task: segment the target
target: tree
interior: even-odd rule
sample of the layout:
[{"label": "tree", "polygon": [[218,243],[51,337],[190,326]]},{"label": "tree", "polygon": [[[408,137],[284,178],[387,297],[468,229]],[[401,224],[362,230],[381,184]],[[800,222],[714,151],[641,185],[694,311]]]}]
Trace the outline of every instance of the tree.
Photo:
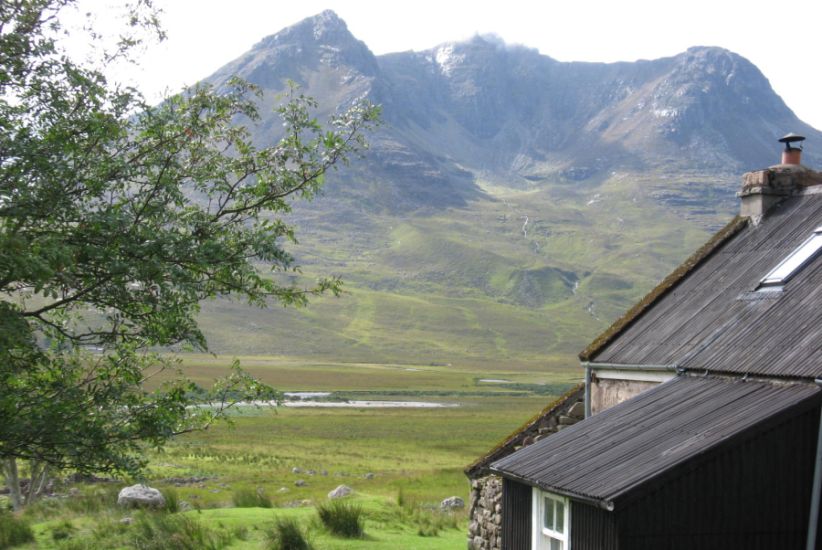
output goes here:
[{"label": "tree", "polygon": [[[11,0],[0,4],[0,293],[0,459],[6,463],[7,480],[16,477],[16,460],[28,460],[39,473],[49,468],[137,473],[145,463],[145,446],[161,447],[172,435],[209,425],[236,396],[257,396],[269,391],[236,369],[210,393],[216,407],[193,407],[193,384],[178,375],[151,393],[143,387],[146,378],[174,366],[173,360],[149,351],[179,345],[208,348],[195,320],[201,300],[230,295],[260,307],[272,302],[302,306],[313,293],[339,292],[339,280],[324,279],[308,289],[282,284],[270,273],[294,269],[293,258],[283,249],[283,241],[294,240],[293,228],[276,216],[289,211],[291,198],[309,199],[320,189],[325,172],[367,146],[362,133],[374,125],[379,111],[367,102],[354,103],[322,127],[310,114],[317,104],[292,86],[278,109],[284,125],[283,137],[273,147],[253,144],[247,126],[258,119],[259,90],[237,79],[217,90],[203,84],[150,106],[136,90],[110,84],[98,68],[73,61],[59,46],[59,12],[74,0]],[[145,0],[132,7],[130,29],[156,31],[157,13]],[[123,37],[105,59],[126,56],[138,41],[133,33]]]}]

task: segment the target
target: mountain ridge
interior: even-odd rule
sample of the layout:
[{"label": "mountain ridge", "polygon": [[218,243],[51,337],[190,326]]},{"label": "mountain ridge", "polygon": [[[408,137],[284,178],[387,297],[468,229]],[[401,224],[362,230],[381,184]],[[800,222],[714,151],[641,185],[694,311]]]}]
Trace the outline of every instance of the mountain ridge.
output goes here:
[{"label": "mountain ridge", "polygon": [[[333,12],[327,11],[262,39],[249,51],[204,79],[219,87],[234,73],[263,88],[262,113],[271,110],[288,77],[319,101],[321,119],[365,96],[382,105],[384,125],[368,138],[372,145],[365,158],[328,176],[324,193],[310,204],[296,203],[290,217],[304,243],[292,250],[307,277],[331,273],[342,276],[350,293],[339,300],[320,298],[305,311],[277,310],[250,313],[225,301],[204,305],[203,326],[215,352],[274,354],[365,361],[506,364],[530,369],[576,364],[575,353],[724,223],[738,207],[735,193],[743,172],[775,164],[780,155],[776,139],[792,130],[809,138],[805,159],[810,166],[822,164],[822,133],[801,122],[773,91],[765,76],[745,58],[718,47],[695,47],[674,56],[634,62],[600,63],[558,61],[533,49],[482,36],[414,51],[374,55]],[[279,137],[280,125],[267,115],[255,132],[257,142],[268,145]]]},{"label": "mountain ridge", "polygon": [[[443,43],[427,50],[374,55],[333,11],[328,10],[260,40],[252,49],[205,80],[217,84],[236,74],[270,92],[283,91],[285,78],[291,78],[326,105],[345,105],[366,96],[384,107],[385,129],[375,136],[372,169],[378,178],[405,181],[394,188],[398,210],[434,204],[457,205],[480,192],[464,173],[496,172],[521,185],[541,179],[586,180],[609,171],[670,169],[712,171],[728,175],[772,164],[774,140],[790,130],[805,135],[813,142],[822,143],[822,134],[798,119],[773,90],[764,75],[744,57],[722,48],[697,46],[671,57],[617,63],[561,62],[525,46],[505,44],[500,38],[477,35],[465,41]],[[811,152],[808,160],[822,162],[822,154]],[[412,178],[416,182],[417,192],[408,190]]]}]

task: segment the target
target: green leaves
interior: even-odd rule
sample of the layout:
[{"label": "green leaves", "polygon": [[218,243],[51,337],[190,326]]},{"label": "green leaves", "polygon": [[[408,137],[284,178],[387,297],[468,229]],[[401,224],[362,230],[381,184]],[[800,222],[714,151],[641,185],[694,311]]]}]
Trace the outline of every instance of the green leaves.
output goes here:
[{"label": "green leaves", "polygon": [[[0,445],[0,458],[26,458],[83,470],[137,470],[142,464],[141,445],[161,446],[171,435],[207,425],[221,416],[233,400],[273,394],[237,369],[210,394],[220,406],[195,408],[189,382],[177,375],[157,393],[142,388],[147,372],[171,368],[165,359],[146,350],[175,346],[208,347],[195,319],[202,299],[229,295],[256,305],[304,305],[310,295],[341,292],[341,281],[330,277],[309,288],[286,285],[272,274],[296,269],[282,242],[295,240],[293,228],[280,219],[292,199],[313,197],[321,188],[325,172],[367,147],[363,134],[377,123],[378,109],[366,102],[358,102],[323,125],[312,114],[318,105],[292,84],[276,109],[283,121],[282,139],[268,148],[254,143],[246,125],[259,119],[260,90],[236,78],[217,90],[203,84],[149,107],[136,91],[110,86],[98,68],[75,63],[59,50],[54,39],[55,14],[72,0],[19,0],[0,9],[0,237]],[[137,40],[131,30],[156,31],[156,12],[146,0],[136,3],[130,23],[135,25],[108,56],[125,56]]]}]

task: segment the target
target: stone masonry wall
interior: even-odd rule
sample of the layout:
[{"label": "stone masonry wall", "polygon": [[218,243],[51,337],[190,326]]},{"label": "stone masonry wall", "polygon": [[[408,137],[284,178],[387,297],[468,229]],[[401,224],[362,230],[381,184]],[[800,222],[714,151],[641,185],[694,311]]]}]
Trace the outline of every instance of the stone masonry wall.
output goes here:
[{"label": "stone masonry wall", "polygon": [[501,548],[502,508],[502,479],[495,475],[490,475],[483,478],[472,480],[471,485],[469,512],[470,521],[469,525],[468,548],[472,550],[497,550]]}]

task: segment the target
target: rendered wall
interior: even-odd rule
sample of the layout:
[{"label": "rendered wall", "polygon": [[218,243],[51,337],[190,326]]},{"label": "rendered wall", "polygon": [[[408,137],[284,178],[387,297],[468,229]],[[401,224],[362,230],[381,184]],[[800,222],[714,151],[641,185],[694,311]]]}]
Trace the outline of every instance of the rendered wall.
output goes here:
[{"label": "rendered wall", "polygon": [[591,386],[591,411],[592,415],[605,410],[634,397],[645,391],[658,385],[658,382],[636,381],[612,379],[593,379]]}]

